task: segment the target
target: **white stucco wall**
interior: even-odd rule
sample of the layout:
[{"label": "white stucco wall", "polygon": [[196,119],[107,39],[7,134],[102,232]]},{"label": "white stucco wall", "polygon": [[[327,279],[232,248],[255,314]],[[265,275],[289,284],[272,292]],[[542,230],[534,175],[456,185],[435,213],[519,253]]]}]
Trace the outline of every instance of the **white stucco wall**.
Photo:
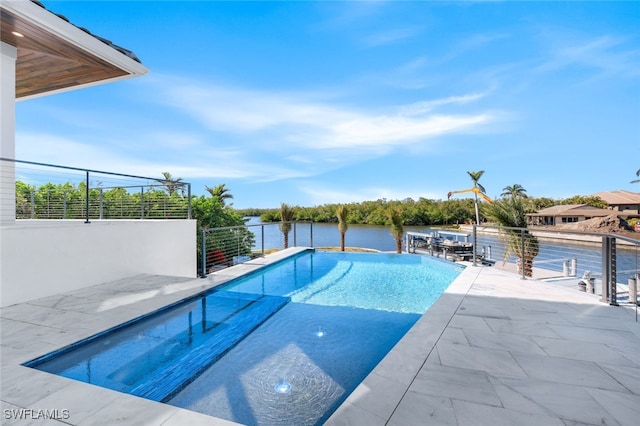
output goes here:
[{"label": "white stucco wall", "polygon": [[5,306],[84,287],[128,277],[142,273],[189,277],[196,277],[196,220],[176,220],[94,221],[88,225],[80,221],[37,221],[16,221],[15,225],[2,227],[1,231],[0,286],[0,306]]}]

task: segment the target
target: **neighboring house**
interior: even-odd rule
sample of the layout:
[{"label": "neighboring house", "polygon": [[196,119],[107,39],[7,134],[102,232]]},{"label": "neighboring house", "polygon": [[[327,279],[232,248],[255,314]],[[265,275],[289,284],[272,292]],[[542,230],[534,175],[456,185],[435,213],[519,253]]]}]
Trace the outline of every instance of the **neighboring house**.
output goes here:
[{"label": "neighboring house", "polygon": [[1,0],[0,5],[1,19],[0,72],[0,307],[143,273],[195,277],[196,237],[195,220],[138,221],[96,220],[16,220],[16,175],[15,160],[35,160],[15,158],[15,105],[17,101],[143,75],[148,71],[133,53],[89,32],[48,10],[40,2],[25,0]]},{"label": "neighboring house", "polygon": [[[573,204],[571,205],[558,205],[541,210],[536,213],[530,213],[526,215],[528,224],[533,225],[543,225],[552,226],[583,221],[597,217],[605,217],[611,215],[613,211],[606,209],[602,209],[593,207],[586,204]],[[621,213],[622,217],[627,214]]]},{"label": "neighboring house", "polygon": [[640,193],[636,193],[623,190],[617,190],[611,191],[600,192],[592,195],[599,197],[609,205],[609,209],[614,210],[628,214],[630,217],[635,216],[640,216]]}]

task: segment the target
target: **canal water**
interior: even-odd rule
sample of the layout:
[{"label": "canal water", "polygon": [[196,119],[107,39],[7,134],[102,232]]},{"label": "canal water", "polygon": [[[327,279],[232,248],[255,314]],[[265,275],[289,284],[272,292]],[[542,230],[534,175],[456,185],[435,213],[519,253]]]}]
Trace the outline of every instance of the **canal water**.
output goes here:
[{"label": "canal water", "polygon": [[[564,260],[577,259],[577,269],[576,274],[579,278],[587,270],[598,277],[602,269],[602,255],[600,246],[591,246],[578,243],[539,241],[540,250],[534,261],[534,266],[562,272]],[[350,247],[370,248],[381,251],[396,252],[396,243],[389,226],[361,225],[350,224],[345,235],[345,246]],[[298,223],[289,235],[289,246],[335,247],[340,245],[340,234],[337,224],[319,223],[310,224]],[[638,271],[639,253],[637,245],[634,250],[618,250],[617,255],[618,282],[626,283],[628,278]],[[491,258],[499,262],[515,262],[514,256],[505,259],[504,252],[505,243],[499,236],[487,235],[478,235],[478,250],[491,247]],[[270,223],[264,228],[264,249],[283,248],[283,235],[276,223]],[[253,225],[263,224],[258,217],[251,217],[247,223],[256,236],[255,248],[260,250],[262,242],[262,227]],[[431,228],[424,226],[404,226],[404,232],[432,232]]]}]

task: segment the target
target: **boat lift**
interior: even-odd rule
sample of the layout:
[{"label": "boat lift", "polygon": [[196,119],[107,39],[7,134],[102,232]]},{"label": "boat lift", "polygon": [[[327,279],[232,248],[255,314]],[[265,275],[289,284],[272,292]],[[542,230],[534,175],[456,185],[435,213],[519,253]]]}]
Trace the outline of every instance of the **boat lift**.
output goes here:
[{"label": "boat lift", "polygon": [[473,256],[473,243],[469,242],[470,234],[458,232],[435,230],[429,233],[411,232],[406,232],[406,242],[407,252],[412,253],[424,253],[454,261],[461,260],[470,261]]}]

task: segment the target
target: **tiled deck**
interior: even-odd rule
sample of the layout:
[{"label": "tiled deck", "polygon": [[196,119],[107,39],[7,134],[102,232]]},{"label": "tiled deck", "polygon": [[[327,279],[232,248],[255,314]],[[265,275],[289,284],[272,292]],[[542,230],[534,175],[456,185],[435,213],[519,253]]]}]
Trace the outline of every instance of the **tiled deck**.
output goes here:
[{"label": "tiled deck", "polygon": [[[371,425],[448,424],[455,425],[588,425],[637,425],[640,417],[640,327],[630,306],[613,307],[600,303],[597,296],[582,293],[573,288],[532,280],[523,281],[516,275],[490,267],[469,267],[332,416],[327,424]],[[1,375],[2,424],[55,424],[200,425],[232,424],[226,421],[22,367],[21,363],[196,293],[261,265],[278,260],[296,248],[261,260],[227,269],[206,280],[151,276],[140,276],[5,308],[0,311],[2,368]],[[56,409],[61,412],[62,422],[41,419],[17,420],[11,417],[12,410],[22,408],[37,410]]]}]

